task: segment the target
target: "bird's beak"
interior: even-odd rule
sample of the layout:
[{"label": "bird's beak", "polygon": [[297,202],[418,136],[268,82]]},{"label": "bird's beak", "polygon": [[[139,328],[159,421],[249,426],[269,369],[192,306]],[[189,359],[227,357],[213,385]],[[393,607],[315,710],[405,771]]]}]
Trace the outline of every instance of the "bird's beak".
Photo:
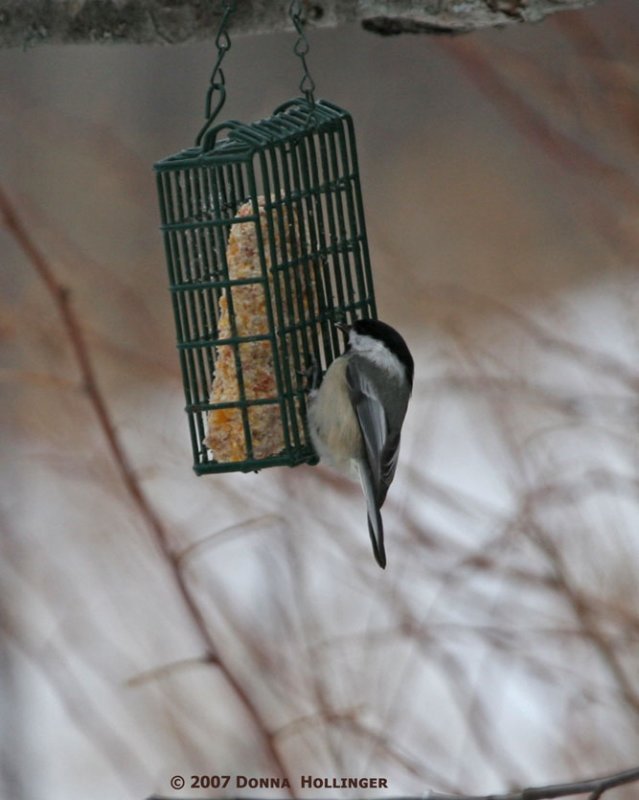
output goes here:
[{"label": "bird's beak", "polygon": [[343,323],[334,323],[334,326],[340,330],[347,336],[349,334],[351,327],[350,325]]}]

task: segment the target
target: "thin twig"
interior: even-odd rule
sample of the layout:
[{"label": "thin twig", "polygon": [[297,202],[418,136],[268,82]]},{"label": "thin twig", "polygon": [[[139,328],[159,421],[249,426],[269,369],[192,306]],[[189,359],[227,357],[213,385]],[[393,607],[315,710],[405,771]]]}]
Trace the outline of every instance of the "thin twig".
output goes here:
[{"label": "thin twig", "polygon": [[568,359],[581,362],[595,373],[601,373],[618,381],[634,392],[639,391],[639,373],[620,359],[594,347],[572,341],[550,330],[545,323],[537,321],[530,315],[496,298],[460,285],[440,284],[431,286],[431,294],[470,306],[485,308],[511,322],[541,347]]},{"label": "thin twig", "polygon": [[632,682],[628,677],[618,656],[594,618],[592,610],[580,594],[573,586],[571,581],[565,570],[559,549],[551,537],[547,535],[544,529],[532,519],[527,519],[528,528],[532,530],[534,541],[547,556],[549,562],[553,567],[558,586],[558,590],[568,602],[581,626],[585,636],[592,644],[616,682],[626,702],[635,714],[639,715],[639,696],[634,689]]},{"label": "thin twig", "polygon": [[540,114],[504,81],[498,70],[477,44],[466,39],[442,43],[446,50],[460,65],[471,80],[501,108],[505,110],[516,128],[539,147],[550,157],[562,166],[584,175],[594,181],[603,181],[625,203],[631,206],[639,204],[639,189],[636,183],[624,170],[606,161],[583,145],[579,141],[560,130],[551,121]]},{"label": "thin twig", "polygon": [[582,213],[587,217],[592,228],[618,258],[633,264],[639,240],[633,228],[624,222],[625,217],[614,210],[601,198],[601,188],[605,188],[625,206],[632,210],[639,204],[639,188],[628,172],[608,161],[573,137],[561,130],[552,120],[540,113],[507,83],[493,63],[476,44],[467,40],[441,43],[463,68],[470,80],[506,114],[514,126],[530,141],[564,169],[588,179],[599,189],[596,194],[586,192],[578,198]]},{"label": "thin twig", "polygon": [[[589,794],[589,800],[598,800],[605,792],[617,787],[639,781],[639,767],[606,776],[588,780],[542,786],[538,787],[531,787],[502,794],[476,795],[455,795],[435,793],[428,794],[420,800],[551,800],[558,798]],[[408,798],[398,799],[396,800],[409,800]]]},{"label": "thin twig", "polygon": [[191,669],[196,666],[211,663],[202,657],[185,659],[161,665],[152,669],[137,674],[133,676],[126,681],[126,685],[130,687],[137,687],[146,683],[159,680],[171,675],[180,670]]},{"label": "thin twig", "polygon": [[[79,678],[66,653],[58,643],[53,641],[48,643],[46,659],[42,659],[42,653],[22,632],[17,629],[7,616],[0,616],[0,632],[23,657],[38,670],[59,699],[69,719],[96,749],[110,766],[121,783],[126,788],[123,772],[124,765],[130,764],[130,743],[110,713],[97,701],[95,696]],[[148,780],[150,773],[139,758],[136,765],[140,774],[143,770]],[[23,579],[18,570],[15,572]]]}]

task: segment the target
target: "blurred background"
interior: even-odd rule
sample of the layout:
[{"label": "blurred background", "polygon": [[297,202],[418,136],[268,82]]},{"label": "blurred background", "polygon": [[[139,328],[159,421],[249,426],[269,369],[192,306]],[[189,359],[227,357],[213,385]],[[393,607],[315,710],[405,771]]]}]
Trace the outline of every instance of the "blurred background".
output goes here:
[{"label": "blurred background", "polygon": [[[402,331],[416,356],[416,380],[397,474],[384,509],[389,567],[381,572],[371,554],[361,493],[320,466],[196,478],[193,472],[151,164],[191,144],[200,127],[214,52],[213,43],[181,47],[73,46],[1,51],[2,226],[2,535],[0,549],[1,796],[55,800],[252,795],[285,797],[284,790],[189,789],[190,775],[288,776],[297,795],[323,798],[423,794],[431,790],[477,793],[586,777],[636,766],[639,749],[639,274],[639,10],[633,0],[610,0],[589,11],[559,14],[543,23],[452,38],[425,36],[381,38],[354,27],[311,31],[309,62],[320,95],[354,114],[379,314]],[[235,38],[225,64],[229,97],[222,116],[252,121],[299,92],[293,33]],[[388,791],[298,790],[300,775],[387,777]],[[613,792],[615,800],[636,797],[636,786]],[[188,781],[181,793],[168,783],[178,773]]]}]

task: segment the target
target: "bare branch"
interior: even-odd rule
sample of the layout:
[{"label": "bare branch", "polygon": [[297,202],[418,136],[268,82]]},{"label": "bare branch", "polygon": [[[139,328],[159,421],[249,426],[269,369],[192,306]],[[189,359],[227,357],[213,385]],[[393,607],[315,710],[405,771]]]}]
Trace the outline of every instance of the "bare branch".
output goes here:
[{"label": "bare branch", "polygon": [[[189,0],[179,3],[168,3],[163,0],[22,0],[0,0],[0,47],[27,46],[40,43],[182,43],[203,40],[214,36],[219,20],[222,3],[209,0]],[[359,21],[365,29],[382,34],[461,32],[521,22],[535,22],[554,12],[588,7],[599,0],[467,0],[461,3],[456,0],[423,0],[418,4],[401,0],[307,0],[304,4],[308,20],[314,25],[331,27]],[[292,29],[288,16],[288,0],[266,3],[256,0],[242,0],[233,20],[233,32],[247,34],[266,33]]]},{"label": "bare branch", "polygon": [[168,531],[148,501],[140,485],[132,465],[118,437],[115,425],[100,389],[81,325],[72,305],[70,291],[60,284],[50,263],[34,242],[9,198],[0,187],[0,215],[8,232],[15,240],[46,287],[59,313],[81,376],[83,386],[106,440],[109,451],[126,490],[168,566],[176,588],[192,621],[204,644],[205,652],[202,658],[218,668],[261,736],[264,747],[274,769],[290,781],[286,766],[277,749],[274,736],[268,727],[250,691],[243,685],[218,651],[211,631],[180,568],[180,558],[173,546]]}]

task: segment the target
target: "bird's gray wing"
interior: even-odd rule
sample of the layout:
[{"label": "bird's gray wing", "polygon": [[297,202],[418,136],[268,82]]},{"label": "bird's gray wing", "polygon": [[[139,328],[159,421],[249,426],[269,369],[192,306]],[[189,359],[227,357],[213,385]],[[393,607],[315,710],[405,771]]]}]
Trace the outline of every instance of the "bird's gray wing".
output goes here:
[{"label": "bird's gray wing", "polygon": [[372,380],[366,372],[349,362],[346,369],[346,376],[351,402],[356,415],[362,436],[364,450],[359,465],[360,478],[367,504],[369,531],[376,559],[383,568],[386,563],[383,526],[380,509],[384,501],[397,464],[397,455],[399,436],[389,436],[387,417]]},{"label": "bird's gray wing", "polygon": [[375,495],[375,489],[372,474],[366,459],[361,459],[358,462],[360,480],[367,504],[367,517],[369,534],[375,558],[380,567],[386,568],[386,557],[384,543],[384,532],[382,519],[379,505],[376,500]]},{"label": "bird's gray wing", "polygon": [[384,503],[388,489],[394,477],[398,461],[400,442],[400,433],[393,436],[387,436],[381,455],[380,461],[381,465],[381,473],[378,500],[380,507]]},{"label": "bird's gray wing", "polygon": [[400,433],[391,434],[385,410],[376,390],[374,383],[364,370],[359,369],[349,362],[346,369],[346,375],[351,401],[356,414],[364,443],[366,456],[372,475],[377,503],[381,507],[394,477],[398,461],[400,438]]}]

